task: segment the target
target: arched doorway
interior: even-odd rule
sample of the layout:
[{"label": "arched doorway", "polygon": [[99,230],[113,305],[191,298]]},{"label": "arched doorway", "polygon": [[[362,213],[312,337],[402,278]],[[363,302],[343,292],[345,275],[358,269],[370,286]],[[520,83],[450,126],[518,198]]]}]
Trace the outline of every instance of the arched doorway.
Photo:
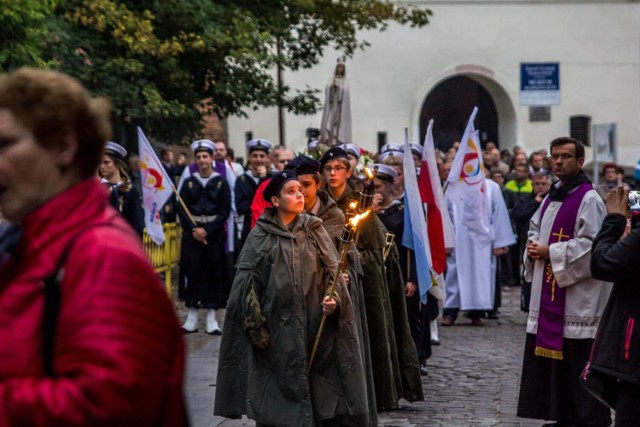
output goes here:
[{"label": "arched doorway", "polygon": [[459,75],[442,81],[433,88],[426,98],[422,106],[420,118],[420,134],[424,135],[430,119],[434,119],[434,138],[437,148],[445,151],[449,149],[455,141],[459,141],[461,137],[474,106],[478,106],[478,112],[475,122],[475,127],[479,132],[479,138],[483,148],[487,142],[492,141],[500,146],[498,113],[492,96],[486,88],[479,82],[467,76]]}]

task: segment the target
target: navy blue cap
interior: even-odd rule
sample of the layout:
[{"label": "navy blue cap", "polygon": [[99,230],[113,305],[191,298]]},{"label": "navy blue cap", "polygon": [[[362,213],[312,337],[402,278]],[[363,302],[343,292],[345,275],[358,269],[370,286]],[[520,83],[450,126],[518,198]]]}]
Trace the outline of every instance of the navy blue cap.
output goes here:
[{"label": "navy blue cap", "polygon": [[266,186],[263,193],[263,197],[265,201],[270,202],[273,196],[277,196],[280,190],[286,182],[293,180],[298,180],[298,176],[294,171],[290,170],[284,170],[273,175]]},{"label": "navy blue cap", "polygon": [[333,147],[324,153],[320,161],[320,167],[322,168],[328,161],[340,158],[343,158],[349,160],[348,156],[346,151],[339,147]]},{"label": "navy blue cap", "polygon": [[298,176],[302,175],[317,174],[319,173],[320,166],[320,162],[314,159],[307,156],[298,156],[289,162],[284,168],[284,170],[291,170],[295,172]]}]

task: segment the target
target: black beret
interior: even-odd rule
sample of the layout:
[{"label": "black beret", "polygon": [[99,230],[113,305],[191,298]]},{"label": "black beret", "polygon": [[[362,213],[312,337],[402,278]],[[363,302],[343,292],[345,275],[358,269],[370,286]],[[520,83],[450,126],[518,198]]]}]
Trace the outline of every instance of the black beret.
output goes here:
[{"label": "black beret", "polygon": [[284,170],[291,170],[295,172],[298,176],[302,175],[315,174],[319,173],[320,166],[320,162],[310,157],[306,156],[298,156],[292,160],[285,166]]},{"label": "black beret", "polygon": [[320,161],[320,167],[322,168],[328,161],[340,158],[344,158],[349,160],[348,156],[346,151],[339,147],[333,147],[324,153]]},{"label": "black beret", "polygon": [[287,181],[294,180],[299,180],[297,175],[294,171],[287,170],[273,174],[269,182],[266,186],[263,193],[263,197],[266,202],[271,202],[271,197],[277,196],[280,190]]}]

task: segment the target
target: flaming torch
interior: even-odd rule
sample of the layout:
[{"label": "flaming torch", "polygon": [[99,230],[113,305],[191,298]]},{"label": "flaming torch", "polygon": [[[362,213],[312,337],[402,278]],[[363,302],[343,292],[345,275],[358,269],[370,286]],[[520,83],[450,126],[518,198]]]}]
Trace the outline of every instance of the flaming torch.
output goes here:
[{"label": "flaming torch", "polygon": [[365,181],[363,190],[360,194],[359,208],[361,212],[366,210],[370,208],[372,204],[375,186],[374,185],[374,179],[377,174],[377,166],[373,168],[373,172],[368,168],[364,166],[364,171],[367,177]]},{"label": "flaming torch", "polygon": [[[371,210],[367,210],[361,214],[356,214],[354,213],[352,217],[348,218],[342,230],[342,233],[340,239],[339,262],[335,272],[331,278],[328,295],[333,297],[338,278],[339,275],[343,272],[346,265],[347,255],[351,243],[356,235],[359,221],[366,217],[370,214]],[[309,373],[316,354],[327,316],[324,312],[319,327],[315,340],[306,371],[307,375]],[[350,206],[354,212],[356,207],[353,202]]]}]

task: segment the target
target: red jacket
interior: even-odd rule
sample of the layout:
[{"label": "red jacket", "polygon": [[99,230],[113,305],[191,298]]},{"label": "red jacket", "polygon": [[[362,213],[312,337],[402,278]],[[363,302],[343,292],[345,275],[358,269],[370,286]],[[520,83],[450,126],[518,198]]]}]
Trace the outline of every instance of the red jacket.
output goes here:
[{"label": "red jacket", "polygon": [[272,178],[269,178],[261,183],[258,187],[254,196],[251,206],[252,215],[251,222],[251,228],[253,228],[262,214],[266,208],[272,207],[271,203],[264,200],[263,194],[266,187]]},{"label": "red jacket", "polygon": [[[139,239],[115,210],[108,206],[106,194],[96,179],[88,179],[55,196],[25,218],[23,237],[12,259],[0,269],[0,426],[66,426],[163,426],[180,427],[185,425],[183,391],[184,348],[183,340],[172,305],[142,250]],[[44,376],[42,350],[43,279],[53,272],[65,246],[81,230],[68,256],[61,285],[61,301],[53,352],[54,378]],[[114,226],[86,227],[107,222]]]}]

